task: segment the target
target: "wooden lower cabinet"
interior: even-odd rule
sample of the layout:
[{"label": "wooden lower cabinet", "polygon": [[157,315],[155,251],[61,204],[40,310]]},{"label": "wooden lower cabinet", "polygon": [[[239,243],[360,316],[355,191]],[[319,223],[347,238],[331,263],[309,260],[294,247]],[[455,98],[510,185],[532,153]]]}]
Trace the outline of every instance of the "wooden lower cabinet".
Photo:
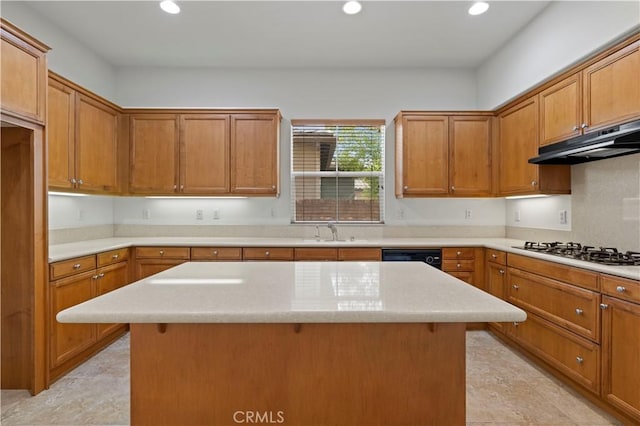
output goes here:
[{"label": "wooden lower cabinet", "polygon": [[527,320],[521,323],[509,324],[507,332],[514,340],[536,356],[540,358],[595,394],[600,394],[600,345],[578,336],[530,312],[527,312]]},{"label": "wooden lower cabinet", "polygon": [[484,269],[484,249],[471,247],[448,247],[442,249],[442,270],[447,273],[478,288],[485,290]]},{"label": "wooden lower cabinet", "polygon": [[[485,286],[485,290],[489,293],[498,298],[505,300],[506,294],[505,290],[506,284],[506,265],[494,262],[487,262],[486,267]],[[501,332],[503,331],[504,323],[490,323],[489,325],[493,328]]]},{"label": "wooden lower cabinet", "polygon": [[602,350],[603,354],[602,375],[603,384],[602,389],[602,397],[609,403],[640,422],[640,304],[635,303],[603,295],[602,332]]},{"label": "wooden lower cabinet", "polygon": [[58,280],[51,283],[50,311],[50,368],[55,368],[94,344],[96,340],[96,329],[95,324],[65,324],[57,322],[56,317],[57,313],[65,309],[91,299],[95,294],[96,279],[94,270]]},{"label": "wooden lower cabinet", "polygon": [[246,260],[271,261],[283,261],[294,260],[294,249],[285,247],[249,247],[247,248],[243,248],[243,259]]},{"label": "wooden lower cabinet", "polygon": [[381,261],[381,256],[382,256],[380,248],[362,247],[352,248],[338,248],[338,261]]},{"label": "wooden lower cabinet", "polygon": [[139,280],[163,271],[186,262],[190,260],[190,247],[173,247],[154,246],[152,247],[135,247],[135,270],[134,279]]},{"label": "wooden lower cabinet", "polygon": [[[109,292],[127,285],[129,281],[128,278],[129,273],[128,268],[128,262],[125,261],[104,267],[97,270],[96,289],[96,296],[100,296]],[[127,325],[116,323],[114,324],[97,324],[97,338],[100,339],[120,329],[125,329]]]},{"label": "wooden lower cabinet", "polygon": [[192,261],[242,261],[242,248],[238,247],[192,247],[190,259]]},{"label": "wooden lower cabinet", "polygon": [[338,248],[317,248],[307,247],[305,248],[294,248],[294,257],[296,261],[338,261]]},{"label": "wooden lower cabinet", "polygon": [[136,272],[135,279],[140,280],[186,262],[189,260],[177,259],[157,259],[151,258],[149,259],[136,259]]}]

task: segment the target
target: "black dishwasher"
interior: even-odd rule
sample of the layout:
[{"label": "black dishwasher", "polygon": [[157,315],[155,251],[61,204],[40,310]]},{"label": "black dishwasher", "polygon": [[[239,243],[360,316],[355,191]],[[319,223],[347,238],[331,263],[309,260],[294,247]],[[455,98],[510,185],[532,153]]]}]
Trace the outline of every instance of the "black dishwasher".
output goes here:
[{"label": "black dishwasher", "polygon": [[382,248],[382,261],[414,261],[423,262],[438,269],[442,269],[441,249],[412,249],[390,248]]}]

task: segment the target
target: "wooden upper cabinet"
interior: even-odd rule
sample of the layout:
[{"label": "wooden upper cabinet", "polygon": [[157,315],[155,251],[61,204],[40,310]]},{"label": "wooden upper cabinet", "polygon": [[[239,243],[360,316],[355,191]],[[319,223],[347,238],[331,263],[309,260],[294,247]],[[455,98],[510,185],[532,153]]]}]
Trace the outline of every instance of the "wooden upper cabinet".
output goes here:
[{"label": "wooden upper cabinet", "polygon": [[67,86],[53,79],[49,79],[48,94],[48,117],[46,129],[47,133],[48,159],[48,184],[52,187],[69,189],[74,187],[72,181],[75,177],[75,91]]},{"label": "wooden upper cabinet", "polygon": [[119,189],[118,168],[118,111],[105,104],[85,95],[78,93],[76,100],[77,113],[75,122],[76,130],[76,181],[79,189],[101,192],[115,192]]},{"label": "wooden upper cabinet", "polygon": [[583,101],[585,132],[632,120],[640,117],[640,41],[637,41],[591,65],[583,70],[584,97]]},{"label": "wooden upper cabinet", "polygon": [[498,156],[499,172],[499,195],[520,195],[544,193],[549,194],[563,194],[570,193],[570,165],[536,165],[527,163],[529,159],[538,155],[539,137],[539,119],[538,96],[536,95],[525,100],[502,112],[498,117],[499,133],[499,152]]},{"label": "wooden upper cabinet", "polygon": [[130,163],[129,190],[133,193],[153,193],[162,194],[173,193],[177,190],[178,180],[178,155],[179,149],[178,116],[173,114],[135,114],[130,117]]},{"label": "wooden upper cabinet", "polygon": [[119,150],[118,128],[120,114],[116,107],[96,96],[81,92],[60,76],[51,74],[48,86],[48,118],[47,122],[48,150],[48,184],[52,188],[94,193],[116,193],[120,191],[119,166],[118,162]]},{"label": "wooden upper cabinet", "polygon": [[40,124],[45,123],[47,75],[46,53],[50,48],[33,38],[5,20],[0,20],[0,27],[0,77],[0,94],[1,92],[0,103],[2,113],[10,115]]},{"label": "wooden upper cabinet", "polygon": [[258,195],[277,195],[279,190],[278,186],[279,166],[279,114],[231,114],[230,182],[232,194]]},{"label": "wooden upper cabinet", "polygon": [[449,132],[448,117],[443,115],[405,115],[401,113],[396,120],[396,127],[397,131],[396,142],[396,196],[400,197],[405,196],[443,195],[449,193]]},{"label": "wooden upper cabinet", "polygon": [[488,116],[450,116],[449,125],[450,193],[459,196],[488,196],[492,194],[492,118]]},{"label": "wooden upper cabinet", "polygon": [[539,96],[540,130],[540,146],[546,145],[561,141],[581,134],[582,115],[582,73],[576,73],[541,92]]},{"label": "wooden upper cabinet", "polygon": [[224,194],[229,192],[229,115],[223,114],[207,114],[205,115],[181,115],[180,120],[180,192],[195,194],[201,193],[210,194]]}]

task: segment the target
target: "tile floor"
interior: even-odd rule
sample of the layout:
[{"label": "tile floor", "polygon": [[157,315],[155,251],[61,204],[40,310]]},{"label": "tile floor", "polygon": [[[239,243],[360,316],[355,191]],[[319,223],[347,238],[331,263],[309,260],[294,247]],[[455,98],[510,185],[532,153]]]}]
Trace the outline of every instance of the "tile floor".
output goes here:
[{"label": "tile floor", "polygon": [[[467,332],[467,425],[568,425],[620,425],[617,421],[538,368],[532,365],[514,351],[504,345],[489,333],[482,331]],[[1,391],[1,426],[20,425],[129,425],[129,342],[127,334],[106,349],[53,384],[50,389],[32,398],[26,391]]]}]

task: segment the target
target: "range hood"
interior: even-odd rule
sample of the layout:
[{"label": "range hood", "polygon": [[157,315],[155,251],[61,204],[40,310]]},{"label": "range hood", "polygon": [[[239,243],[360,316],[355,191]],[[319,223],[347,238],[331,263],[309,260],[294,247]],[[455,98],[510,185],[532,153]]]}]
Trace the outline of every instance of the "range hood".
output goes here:
[{"label": "range hood", "polygon": [[572,138],[568,140],[539,148],[538,156],[528,160],[529,163],[538,164],[575,164],[632,154],[640,152],[640,120],[608,128]]}]

